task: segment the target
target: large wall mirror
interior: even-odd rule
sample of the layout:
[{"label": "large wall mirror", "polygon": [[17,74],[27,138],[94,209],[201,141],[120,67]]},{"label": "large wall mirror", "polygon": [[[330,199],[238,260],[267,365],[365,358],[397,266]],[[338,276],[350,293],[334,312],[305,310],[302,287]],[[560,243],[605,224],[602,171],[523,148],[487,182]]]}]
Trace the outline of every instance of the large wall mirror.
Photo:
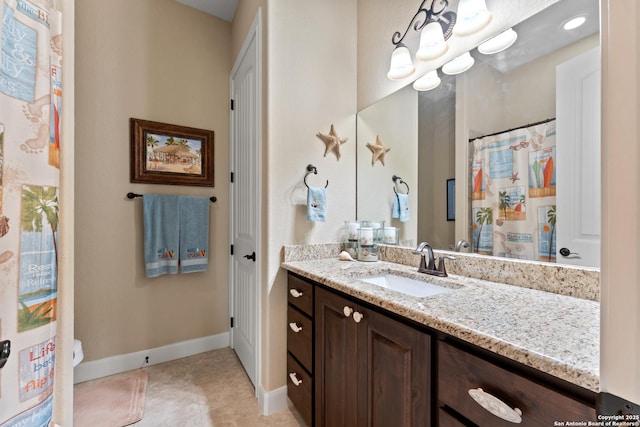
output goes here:
[{"label": "large wall mirror", "polygon": [[[359,220],[385,220],[387,224],[399,227],[400,246],[413,247],[425,240],[434,248],[452,250],[461,238],[472,244],[466,251],[504,257],[599,267],[600,141],[599,0],[561,0],[513,27],[519,37],[509,49],[494,55],[484,55],[473,49],[474,67],[453,77],[440,73],[442,82],[435,90],[419,92],[409,85],[360,111],[357,117],[357,214]],[[408,193],[409,219],[391,217],[396,193]],[[585,16],[586,22],[578,28],[566,31],[562,25],[575,16]],[[385,146],[383,161],[366,145]]]}]

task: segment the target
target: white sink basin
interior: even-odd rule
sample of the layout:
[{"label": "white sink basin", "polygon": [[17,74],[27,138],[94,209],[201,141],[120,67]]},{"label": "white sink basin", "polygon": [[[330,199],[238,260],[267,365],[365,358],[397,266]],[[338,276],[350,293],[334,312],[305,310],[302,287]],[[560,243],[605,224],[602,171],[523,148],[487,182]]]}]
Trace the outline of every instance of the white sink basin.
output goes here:
[{"label": "white sink basin", "polygon": [[359,280],[395,291],[416,297],[425,297],[453,291],[454,289],[437,285],[406,277],[392,274],[386,274],[382,275],[364,278],[360,278]]}]

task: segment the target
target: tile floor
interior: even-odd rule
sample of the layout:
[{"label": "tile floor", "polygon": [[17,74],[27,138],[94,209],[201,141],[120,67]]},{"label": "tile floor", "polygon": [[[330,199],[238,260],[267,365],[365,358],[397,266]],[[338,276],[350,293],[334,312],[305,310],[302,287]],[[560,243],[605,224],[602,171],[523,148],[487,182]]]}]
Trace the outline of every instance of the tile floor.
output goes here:
[{"label": "tile floor", "polygon": [[229,347],[145,368],[149,374],[143,419],[131,426],[140,427],[264,427],[297,427],[305,425],[295,410],[286,409],[268,417],[261,415],[252,385],[235,354]]}]

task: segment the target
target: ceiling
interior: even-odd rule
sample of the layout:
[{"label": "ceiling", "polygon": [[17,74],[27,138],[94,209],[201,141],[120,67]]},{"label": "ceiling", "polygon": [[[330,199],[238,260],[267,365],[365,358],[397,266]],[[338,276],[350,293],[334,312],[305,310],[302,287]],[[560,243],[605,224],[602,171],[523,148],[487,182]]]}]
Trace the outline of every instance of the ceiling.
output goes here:
[{"label": "ceiling", "polygon": [[232,21],[238,4],[238,0],[176,0],[178,2],[206,13],[213,15],[230,22]]},{"label": "ceiling", "polygon": [[[518,34],[518,38],[514,45],[505,51],[494,55],[483,55],[473,51],[472,55],[478,60],[491,66],[502,73],[508,72],[530,61],[578,41],[578,40],[599,32],[599,0],[561,0],[535,15],[513,27]],[[562,28],[563,23],[576,16],[583,16],[587,19],[584,25],[576,29],[568,31]]]}]

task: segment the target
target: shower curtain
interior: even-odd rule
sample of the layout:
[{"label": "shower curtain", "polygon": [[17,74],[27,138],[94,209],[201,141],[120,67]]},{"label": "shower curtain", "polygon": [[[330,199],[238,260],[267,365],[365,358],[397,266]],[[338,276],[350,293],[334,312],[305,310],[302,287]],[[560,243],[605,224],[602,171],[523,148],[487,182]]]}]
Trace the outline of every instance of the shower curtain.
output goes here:
[{"label": "shower curtain", "polygon": [[0,427],[19,426],[48,426],[51,422],[53,407],[53,386],[55,375],[58,280],[58,202],[60,151],[60,127],[62,90],[61,47],[61,14],[55,7],[53,0],[4,0],[0,5],[0,283],[0,341],[10,341],[10,355],[0,373]]},{"label": "shower curtain", "polygon": [[512,258],[555,262],[556,210],[555,119],[547,122],[473,140],[471,172],[473,251],[477,253]]}]

